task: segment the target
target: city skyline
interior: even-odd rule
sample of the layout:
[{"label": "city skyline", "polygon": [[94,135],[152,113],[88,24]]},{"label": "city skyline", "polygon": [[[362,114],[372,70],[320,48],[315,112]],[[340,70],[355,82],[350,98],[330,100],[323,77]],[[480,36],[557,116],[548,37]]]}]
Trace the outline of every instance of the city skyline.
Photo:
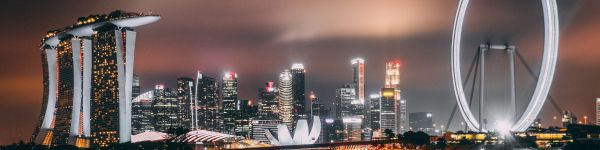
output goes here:
[{"label": "city skyline", "polygon": [[[196,70],[213,77],[220,78],[223,72],[233,71],[239,74],[239,99],[257,100],[256,88],[264,86],[264,82],[276,81],[279,73],[294,63],[303,63],[306,68],[306,91],[314,91],[325,105],[334,101],[336,88],[352,79],[349,60],[358,56],[366,60],[366,86],[365,95],[376,93],[383,86],[385,62],[399,58],[403,63],[402,73],[402,96],[409,103],[408,112],[431,112],[436,115],[434,122],[444,123],[456,101],[451,88],[449,60],[451,23],[456,2],[415,2],[405,1],[393,3],[389,6],[350,4],[341,8],[368,10],[382,10],[365,14],[371,16],[379,16],[385,20],[362,20],[374,23],[337,29],[345,26],[326,21],[326,18],[296,18],[302,21],[286,20],[273,15],[274,20],[260,20],[268,14],[254,11],[267,6],[258,3],[245,8],[235,4],[221,4],[235,6],[232,10],[207,9],[198,14],[224,14],[222,18],[202,15],[198,16],[186,16],[182,13],[196,7],[188,7],[175,3],[163,6],[159,3],[126,3],[102,7],[92,4],[82,4],[84,9],[71,12],[58,11],[45,14],[48,19],[20,14],[13,7],[2,11],[1,17],[26,21],[8,22],[0,29],[9,35],[15,35],[2,40],[2,45],[7,45],[6,54],[0,57],[3,62],[0,68],[3,84],[0,88],[0,99],[7,103],[0,107],[6,115],[0,115],[0,119],[16,121],[0,125],[0,134],[9,136],[0,138],[0,144],[28,138],[35,123],[42,101],[42,76],[38,50],[35,46],[47,30],[61,27],[74,21],[77,17],[108,12],[117,8],[129,11],[158,13],[166,18],[150,27],[138,28],[135,74],[140,74],[142,93],[161,83],[174,89],[178,77],[193,77]],[[560,2],[560,14],[563,33],[556,78],[550,93],[564,110],[570,110],[579,116],[594,116],[595,98],[600,96],[600,84],[596,77],[600,75],[599,62],[594,56],[600,55],[599,51],[591,46],[597,39],[593,33],[600,33],[600,23],[596,19],[600,13],[592,6],[600,6],[599,2],[587,1]],[[539,2],[524,2],[523,6],[516,6],[517,1],[493,2],[500,9],[513,10],[500,13],[487,12],[477,16],[490,6],[474,3],[466,24],[484,23],[488,28],[473,28],[466,37],[470,39],[464,47],[472,47],[486,39],[502,42],[506,39],[517,44],[532,64],[539,64],[535,56],[541,48],[541,18],[534,16],[518,16],[514,10],[531,9],[531,14],[539,14]],[[400,14],[400,9],[407,9],[404,5],[420,8],[430,7],[437,10],[424,14],[440,25],[419,27],[400,23],[405,21],[420,25],[431,24],[424,20]],[[318,3],[301,5],[319,12],[328,12],[326,16],[347,16],[340,19],[348,22],[361,19],[340,14],[348,11],[317,7]],[[544,123],[561,124],[553,122],[552,116],[558,116],[551,104],[546,102],[539,117]],[[268,7],[267,12],[283,12],[282,16],[295,16],[299,7],[278,3],[272,4],[292,9],[288,11]],[[494,21],[480,17],[492,14],[502,21],[516,20],[517,24],[504,27],[493,25]],[[45,2],[33,5],[32,15],[40,15]],[[8,29],[32,28],[20,35]],[[213,23],[201,23],[190,21],[186,17],[208,21]],[[462,118],[456,115],[453,125],[455,129]],[[21,2],[10,2],[9,6],[26,6]],[[427,105],[439,102],[446,107]],[[410,14],[418,14],[418,10],[408,9]],[[236,23],[250,25],[240,28]],[[323,24],[322,28],[314,29],[319,23]],[[364,26],[364,30],[350,31]],[[57,8],[69,6],[49,5]],[[524,74],[520,78],[529,80]],[[499,93],[494,97],[504,97]],[[19,114],[17,119],[11,114]],[[230,19],[236,16],[241,20]],[[184,10],[174,10],[180,7]],[[305,16],[315,15],[310,13]]]}]

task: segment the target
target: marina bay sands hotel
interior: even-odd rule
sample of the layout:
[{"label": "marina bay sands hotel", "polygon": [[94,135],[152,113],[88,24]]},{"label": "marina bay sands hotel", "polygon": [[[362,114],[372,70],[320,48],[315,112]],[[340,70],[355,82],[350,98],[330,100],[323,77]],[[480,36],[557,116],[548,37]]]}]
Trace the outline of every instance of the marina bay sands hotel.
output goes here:
[{"label": "marina bay sands hotel", "polygon": [[38,124],[31,139],[36,143],[46,145],[62,145],[67,144],[79,147],[104,147],[114,143],[122,143],[130,141],[131,135],[131,107],[133,74],[136,33],[133,28],[158,21],[161,17],[157,15],[125,12],[117,10],[107,14],[80,17],[75,24],[59,30],[49,31],[42,41],[40,46],[43,68],[43,102]]}]

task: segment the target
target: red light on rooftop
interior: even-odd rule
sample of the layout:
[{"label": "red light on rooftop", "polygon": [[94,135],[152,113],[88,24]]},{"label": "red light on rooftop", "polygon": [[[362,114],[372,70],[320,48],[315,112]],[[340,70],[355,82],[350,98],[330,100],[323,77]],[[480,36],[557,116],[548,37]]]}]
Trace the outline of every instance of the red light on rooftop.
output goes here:
[{"label": "red light on rooftop", "polygon": [[266,88],[265,88],[267,92],[273,91],[272,90],[272,88],[274,84],[274,82],[267,82],[266,84]]}]

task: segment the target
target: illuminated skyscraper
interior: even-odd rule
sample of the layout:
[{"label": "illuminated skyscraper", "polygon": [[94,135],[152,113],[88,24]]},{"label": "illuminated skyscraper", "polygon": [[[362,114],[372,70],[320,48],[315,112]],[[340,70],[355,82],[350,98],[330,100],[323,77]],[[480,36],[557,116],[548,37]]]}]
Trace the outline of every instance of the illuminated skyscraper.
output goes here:
[{"label": "illuminated skyscraper", "polygon": [[288,70],[283,70],[285,71],[281,73],[279,77],[279,88],[278,98],[277,98],[279,102],[279,116],[282,121],[282,124],[284,124],[288,126],[288,128],[292,128],[293,120],[293,96],[292,79],[292,75],[290,71]]},{"label": "illuminated skyscraper", "polygon": [[258,118],[262,120],[279,120],[278,111],[278,104],[277,95],[278,91],[273,82],[267,82],[265,87],[263,88],[259,88],[258,91],[258,104],[259,114]]},{"label": "illuminated skyscraper", "polygon": [[305,118],[306,116],[306,106],[305,85],[305,70],[303,64],[293,64],[291,68],[292,79],[292,83],[293,105],[293,117],[294,125],[301,118]]},{"label": "illuminated skyscraper", "polygon": [[[386,63],[385,83],[384,87],[387,88],[393,88],[394,90],[394,104],[396,108],[395,112],[397,113],[396,116],[397,125],[396,129],[398,129],[398,132],[402,133],[406,131],[407,127],[407,116],[406,111],[401,111],[402,107],[402,103],[400,103],[401,99],[400,80],[400,72],[401,62],[398,60],[393,60],[395,61],[390,61]],[[404,105],[407,103],[403,103]],[[405,105],[404,108],[406,107]]]},{"label": "illuminated skyscraper", "polygon": [[314,93],[315,92],[310,92],[309,99],[310,97],[311,107],[310,116],[318,116],[323,119],[327,117],[325,113],[323,112],[326,111],[322,109],[324,109],[324,105],[323,104],[320,100]]},{"label": "illuminated skyscraper", "polygon": [[236,124],[235,131],[235,135],[247,137],[250,137],[252,128],[251,127],[251,122],[254,117],[257,117],[257,113],[258,111],[257,107],[253,106],[252,105],[251,101],[247,100],[238,100],[236,103],[236,109],[238,113],[235,120],[235,126]]},{"label": "illuminated skyscraper", "polygon": [[402,121],[398,122],[401,124],[397,126],[397,128],[399,133],[403,133],[407,131],[409,127],[407,123],[408,118],[407,107],[407,101],[401,99],[398,105],[397,111],[398,111],[397,115],[400,115],[396,117]]},{"label": "illuminated skyscraper", "polygon": [[172,128],[182,127],[179,117],[179,102],[177,98],[177,91],[173,89],[166,88],[162,85],[156,85],[153,94],[154,94],[153,107],[154,116],[155,122],[155,130],[161,132],[168,132]]},{"label": "illuminated skyscraper", "polygon": [[106,146],[113,143],[130,141],[131,129],[131,103],[133,91],[133,68],[136,33],[131,28],[155,22],[161,18],[156,15],[149,15],[119,11],[114,11],[107,15],[94,15],[79,18],[77,23],[65,28],[48,32],[41,45],[44,73],[44,101],[39,125],[35,131],[33,138],[36,143],[47,145],[70,144],[80,147],[97,146]]},{"label": "illuminated skyscraper", "polygon": [[345,141],[356,141],[361,140],[362,128],[364,116],[362,110],[362,104],[360,104],[356,98],[356,91],[355,84],[346,84],[337,90],[336,95],[336,99],[335,103],[336,107],[336,117],[342,121],[343,125],[344,134],[343,136]]},{"label": "illuminated skyscraper", "polygon": [[179,103],[178,105],[179,109],[178,117],[180,121],[179,121],[182,127],[188,129],[196,129],[195,125],[197,125],[192,121],[196,121],[193,118],[195,114],[195,109],[194,105],[195,105],[193,97],[194,97],[193,93],[194,87],[194,81],[192,78],[184,77],[182,78],[178,78],[177,81],[177,99]]},{"label": "illuminated skyscraper", "polygon": [[155,126],[154,116],[154,112],[153,102],[154,96],[153,91],[150,91],[145,93],[138,96],[132,100],[132,135],[142,133],[145,131],[155,131],[154,124]]},{"label": "illuminated skyscraper", "polygon": [[226,73],[223,78],[223,82],[221,87],[222,97],[221,95],[222,100],[223,112],[222,110],[223,124],[223,130],[222,132],[226,134],[235,134],[235,120],[237,116],[236,101],[237,103],[238,97],[238,83],[237,74],[236,74],[232,72],[230,73]]},{"label": "illuminated skyscraper", "polygon": [[370,122],[370,126],[373,132],[380,132],[380,126],[381,118],[380,120],[381,111],[380,102],[381,102],[379,94],[372,94],[370,97],[370,117],[368,122]]},{"label": "illuminated skyscraper", "polygon": [[356,89],[356,99],[360,104],[364,104],[365,100],[365,70],[364,59],[360,58],[356,58],[351,61],[353,72],[353,82],[356,86],[355,85]]},{"label": "illuminated skyscraper", "polygon": [[381,119],[380,123],[380,127],[381,131],[385,130],[386,129],[390,129],[395,132],[394,133],[398,132],[396,124],[397,123],[396,118],[396,114],[395,101],[394,96],[395,98],[395,93],[393,88],[382,88],[381,90],[380,107],[381,115],[380,119]]},{"label": "illuminated skyscraper", "polygon": [[596,98],[596,125],[600,125],[600,98]]},{"label": "illuminated skyscraper", "polygon": [[136,74],[133,75],[132,88],[132,98],[136,98],[137,97],[141,94],[140,77]]},{"label": "illuminated skyscraper", "polygon": [[278,98],[277,100],[278,94],[278,89],[275,87],[274,82],[267,82],[263,88],[258,88],[258,118],[252,120],[252,139],[267,143],[271,143],[266,136],[266,132],[275,133],[278,131],[277,126],[279,124],[281,124],[281,120],[278,114]]},{"label": "illuminated skyscraper", "polygon": [[356,102],[356,91],[354,85],[355,84],[347,84],[345,85],[344,85],[336,91],[336,100],[334,104],[336,107],[336,118],[340,119],[340,120],[345,117],[352,117],[354,116],[353,111],[354,113],[353,109],[354,107],[352,102]]},{"label": "illuminated skyscraper", "polygon": [[417,131],[422,131],[431,135],[435,134],[434,133],[433,121],[432,117],[433,117],[432,113],[428,112],[416,112],[414,113],[410,113],[409,118],[409,125],[412,130]]},{"label": "illuminated skyscraper", "polygon": [[220,103],[219,90],[219,85],[216,79],[210,77],[205,75],[198,72],[196,77],[194,99],[195,104],[194,105],[197,111],[195,112],[194,117],[195,121],[194,121],[196,129],[200,129],[212,131],[222,131],[222,120]]}]

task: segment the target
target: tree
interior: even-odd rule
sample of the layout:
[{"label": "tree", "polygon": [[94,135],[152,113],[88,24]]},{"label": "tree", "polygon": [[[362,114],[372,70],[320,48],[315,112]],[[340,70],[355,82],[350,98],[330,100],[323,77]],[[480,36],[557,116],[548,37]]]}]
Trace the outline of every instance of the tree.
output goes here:
[{"label": "tree", "polygon": [[446,145],[447,147],[447,142],[445,138],[441,137],[440,136],[437,140],[436,144],[437,148],[444,149],[445,149]]},{"label": "tree", "polygon": [[428,134],[421,131],[417,132],[416,132],[414,136],[414,144],[417,145],[422,145],[429,144],[430,142],[430,138]]},{"label": "tree", "polygon": [[386,129],[384,130],[384,134],[388,139],[392,139],[394,136],[395,135],[391,129]]},{"label": "tree", "polygon": [[414,138],[415,132],[411,131],[408,131],[404,133],[403,136],[403,143],[408,144],[413,144],[414,142]]}]

